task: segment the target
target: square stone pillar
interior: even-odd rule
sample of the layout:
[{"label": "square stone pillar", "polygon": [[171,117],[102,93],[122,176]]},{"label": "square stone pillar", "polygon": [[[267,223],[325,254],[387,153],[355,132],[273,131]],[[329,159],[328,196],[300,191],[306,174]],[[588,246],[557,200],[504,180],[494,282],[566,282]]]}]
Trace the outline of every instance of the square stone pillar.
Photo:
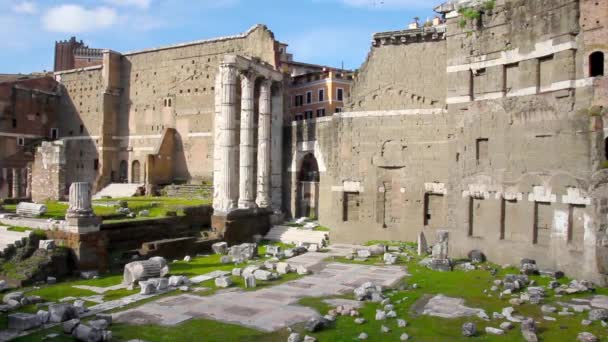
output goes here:
[{"label": "square stone pillar", "polygon": [[271,80],[266,79],[262,81],[260,88],[259,109],[258,142],[258,162],[257,185],[257,195],[256,202],[259,208],[267,208],[270,206],[271,166],[271,84]]}]

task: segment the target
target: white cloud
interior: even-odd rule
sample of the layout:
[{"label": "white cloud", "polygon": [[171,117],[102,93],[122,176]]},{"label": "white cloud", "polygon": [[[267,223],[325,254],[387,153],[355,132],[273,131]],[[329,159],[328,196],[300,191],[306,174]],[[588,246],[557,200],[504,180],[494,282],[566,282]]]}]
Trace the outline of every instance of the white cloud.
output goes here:
[{"label": "white cloud", "polygon": [[42,18],[42,22],[45,29],[52,32],[73,33],[78,33],[98,30],[108,28],[117,22],[118,16],[116,12],[113,8],[103,7],[99,7],[88,9],[78,5],[66,4],[49,9],[47,13]]},{"label": "white cloud", "polygon": [[19,3],[18,3],[13,6],[13,11],[17,13],[28,14],[33,14],[37,13],[37,6],[34,2],[28,1],[24,1]]},{"label": "white cloud", "polygon": [[399,9],[433,7],[429,5],[428,0],[338,0],[349,6],[363,8],[391,9]]},{"label": "white cloud", "polygon": [[104,0],[105,2],[116,6],[135,7],[142,9],[147,9],[149,8],[152,1],[153,0]]}]

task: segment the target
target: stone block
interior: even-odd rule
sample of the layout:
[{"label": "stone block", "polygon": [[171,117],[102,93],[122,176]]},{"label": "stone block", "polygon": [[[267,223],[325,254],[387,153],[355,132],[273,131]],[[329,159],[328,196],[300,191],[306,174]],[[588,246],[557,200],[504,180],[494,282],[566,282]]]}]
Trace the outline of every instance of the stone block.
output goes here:
[{"label": "stone block", "polygon": [[19,313],[8,314],[8,329],[23,331],[33,329],[38,327],[42,325],[40,318],[37,314]]}]

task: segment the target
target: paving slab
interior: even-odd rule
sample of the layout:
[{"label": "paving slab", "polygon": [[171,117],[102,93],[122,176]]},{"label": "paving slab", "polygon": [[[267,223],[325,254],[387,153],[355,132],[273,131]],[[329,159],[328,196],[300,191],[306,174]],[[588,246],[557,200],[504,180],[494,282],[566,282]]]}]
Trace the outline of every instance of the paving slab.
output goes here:
[{"label": "paving slab", "polygon": [[457,318],[461,317],[474,316],[483,311],[482,309],[471,308],[464,305],[464,299],[460,298],[454,298],[441,295],[438,295],[431,298],[424,307],[422,314],[426,315],[444,318]]},{"label": "paving slab", "polygon": [[[323,266],[322,272],[278,285],[254,291],[244,291],[237,289],[219,292],[213,295],[204,297],[188,294],[165,298],[145,304],[139,307],[115,314],[113,318],[117,322],[136,325],[149,324],[156,324],[164,326],[173,326],[192,318],[207,318],[229,323],[233,323],[268,332],[274,331],[320,316],[314,309],[296,304],[300,299],[306,297],[326,297],[351,293],[358,284],[369,281],[388,287],[396,284],[399,280],[408,275],[404,267],[398,266],[376,266],[331,263]],[[322,258],[312,253],[307,253],[320,262],[328,256],[325,252],[316,254],[324,254]],[[334,275],[330,281],[322,273],[328,273]]]},{"label": "paving slab", "polygon": [[29,236],[29,232],[25,232],[9,231],[7,226],[0,226],[0,250],[2,250],[6,248],[9,244],[13,244],[17,241]]}]

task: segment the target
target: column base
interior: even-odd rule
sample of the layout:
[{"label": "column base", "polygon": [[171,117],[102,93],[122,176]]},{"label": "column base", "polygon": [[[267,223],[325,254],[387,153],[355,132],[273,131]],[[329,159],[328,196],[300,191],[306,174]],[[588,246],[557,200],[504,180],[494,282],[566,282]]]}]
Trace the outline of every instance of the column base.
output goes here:
[{"label": "column base", "polygon": [[99,231],[102,220],[100,217],[94,216],[89,217],[66,217],[65,231],[72,233],[82,234],[86,234]]},{"label": "column base", "polygon": [[216,213],[211,217],[212,224],[212,228],[219,237],[230,245],[246,242],[253,242],[253,235],[266,235],[271,226],[271,219],[272,211],[267,209],[237,209],[226,213]]},{"label": "column base", "polygon": [[106,272],[109,268],[108,245],[109,240],[104,231],[99,231],[88,233],[77,233],[59,230],[50,230],[46,232],[49,239],[53,239],[61,245],[70,249],[76,268],[81,271],[92,270],[97,270],[101,272]]}]

